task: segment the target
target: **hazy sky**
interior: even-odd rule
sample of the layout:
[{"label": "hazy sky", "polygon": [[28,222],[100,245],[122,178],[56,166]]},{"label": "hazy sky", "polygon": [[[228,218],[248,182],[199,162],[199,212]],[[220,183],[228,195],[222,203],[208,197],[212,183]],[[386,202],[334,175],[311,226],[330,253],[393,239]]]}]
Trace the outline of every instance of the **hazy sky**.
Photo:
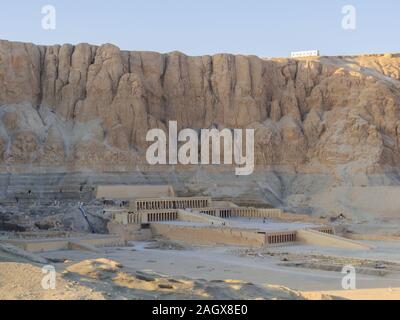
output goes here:
[{"label": "hazy sky", "polygon": [[[263,56],[288,56],[291,51],[311,49],[318,49],[325,55],[395,52],[400,52],[399,32],[400,28],[400,0],[349,0],[345,1],[333,0],[324,1],[320,0],[244,0],[240,1],[232,0],[144,0],[140,1],[62,0],[13,0],[2,2],[0,10],[0,39],[32,42],[38,44],[54,44],[87,42],[92,44],[113,43],[126,50],[148,50],[162,52],[178,50],[191,55],[212,54],[222,52],[252,54]],[[56,29],[50,31],[42,29],[41,24],[42,17],[41,8],[48,3],[56,8]],[[341,22],[343,17],[342,6],[352,4],[357,10],[357,24],[355,30],[343,30]]]}]

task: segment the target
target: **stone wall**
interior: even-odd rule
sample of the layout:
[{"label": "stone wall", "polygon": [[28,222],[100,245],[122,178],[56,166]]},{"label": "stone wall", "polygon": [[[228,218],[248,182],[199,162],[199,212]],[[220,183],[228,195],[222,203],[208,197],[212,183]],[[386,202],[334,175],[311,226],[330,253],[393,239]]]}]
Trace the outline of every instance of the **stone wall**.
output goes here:
[{"label": "stone wall", "polygon": [[253,231],[240,230],[236,229],[212,227],[203,227],[205,226],[198,227],[167,224],[151,224],[151,228],[153,235],[162,236],[168,239],[173,240],[183,241],[190,244],[198,244],[213,245],[217,244],[224,245],[234,245],[241,246],[260,247],[265,245],[265,234],[259,234]]}]

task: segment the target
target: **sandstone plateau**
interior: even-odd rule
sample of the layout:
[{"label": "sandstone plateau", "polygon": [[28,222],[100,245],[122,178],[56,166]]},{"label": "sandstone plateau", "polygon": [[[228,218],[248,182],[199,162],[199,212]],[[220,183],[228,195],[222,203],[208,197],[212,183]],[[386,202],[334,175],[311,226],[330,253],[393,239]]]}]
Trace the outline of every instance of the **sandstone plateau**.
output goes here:
[{"label": "sandstone plateau", "polygon": [[[151,128],[166,128],[169,120],[176,120],[180,128],[256,128],[255,142],[257,173],[241,180],[228,168],[226,181],[240,181],[234,187],[218,185],[224,181],[219,175],[198,173],[199,168],[192,168],[194,173],[189,178],[185,168],[174,169],[176,187],[184,192],[216,193],[222,197],[260,193],[260,197],[274,205],[308,210],[314,212],[328,206],[334,211],[339,208],[356,212],[364,202],[379,191],[386,198],[381,203],[391,206],[387,213],[395,214],[399,205],[391,200],[399,198],[396,187],[399,183],[400,143],[400,55],[395,54],[291,59],[264,59],[254,56],[222,54],[194,57],[178,52],[163,54],[152,52],[128,52],[110,44],[95,46],[89,44],[44,46],[0,40],[0,169],[4,177],[9,173],[70,173],[140,172],[144,174],[150,169],[145,165],[146,133]],[[335,201],[350,192],[355,192],[357,200]],[[8,183],[3,183],[6,192]]]}]

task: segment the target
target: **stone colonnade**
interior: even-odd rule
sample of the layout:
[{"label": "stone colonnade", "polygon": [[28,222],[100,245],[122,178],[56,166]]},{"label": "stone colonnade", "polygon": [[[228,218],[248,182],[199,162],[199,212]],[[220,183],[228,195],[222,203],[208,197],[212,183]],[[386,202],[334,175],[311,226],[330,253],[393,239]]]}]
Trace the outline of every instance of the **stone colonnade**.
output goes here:
[{"label": "stone colonnade", "polygon": [[312,230],[317,231],[323,233],[330,234],[328,235],[333,235],[335,234],[334,229],[333,227],[329,226],[323,226],[321,227],[315,227],[311,228]]},{"label": "stone colonnade", "polygon": [[128,213],[128,218],[127,220],[128,224],[137,224],[153,222],[166,221],[171,221],[178,220],[178,210],[159,210],[161,211],[145,212],[132,212]]},{"label": "stone colonnade", "polygon": [[282,209],[270,209],[248,208],[204,208],[199,210],[200,213],[206,214],[222,218],[240,217],[251,218],[280,218],[282,214]]},{"label": "stone colonnade", "polygon": [[139,199],[135,201],[135,211],[152,210],[175,209],[198,208],[205,208],[211,206],[211,198],[205,197],[191,197],[187,198],[180,198],[158,199]]},{"label": "stone colonnade", "polygon": [[293,232],[285,233],[271,234],[267,234],[266,236],[267,240],[266,238],[268,244],[277,244],[282,243],[295,242],[297,237],[296,238],[296,233],[294,230]]}]

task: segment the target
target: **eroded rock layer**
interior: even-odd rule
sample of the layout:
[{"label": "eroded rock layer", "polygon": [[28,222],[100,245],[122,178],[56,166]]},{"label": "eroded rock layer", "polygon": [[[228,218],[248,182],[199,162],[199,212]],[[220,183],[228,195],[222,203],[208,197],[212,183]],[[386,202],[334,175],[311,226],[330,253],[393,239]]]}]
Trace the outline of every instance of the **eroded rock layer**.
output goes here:
[{"label": "eroded rock layer", "polygon": [[393,185],[398,180],[400,125],[400,55],[377,55],[353,57],[319,57],[299,59],[264,59],[254,56],[219,54],[212,56],[190,57],[178,52],[163,54],[152,52],[127,52],[109,44],[98,47],[87,44],[44,46],[0,40],[0,168],[2,172],[25,173],[41,171],[78,172],[89,170],[96,172],[131,172],[139,168],[144,171],[147,130],[155,127],[166,129],[169,120],[177,120],[179,128],[256,128],[256,164],[260,171],[288,171],[306,174],[328,174],[333,181],[331,185],[370,185],[371,174],[391,175],[379,178],[383,184]]}]

